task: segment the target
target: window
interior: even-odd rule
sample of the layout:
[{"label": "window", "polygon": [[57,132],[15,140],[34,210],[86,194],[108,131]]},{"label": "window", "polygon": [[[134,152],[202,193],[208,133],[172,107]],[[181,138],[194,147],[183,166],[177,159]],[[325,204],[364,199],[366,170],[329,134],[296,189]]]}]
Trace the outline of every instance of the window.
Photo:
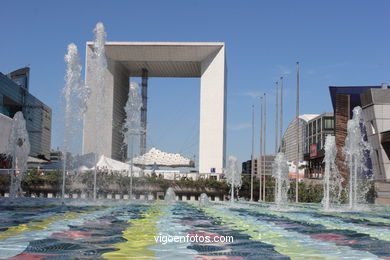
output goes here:
[{"label": "window", "polygon": [[314,121],[312,122],[313,126],[313,136],[316,132],[316,125],[317,125],[316,121]]},{"label": "window", "polygon": [[309,136],[313,135],[312,134],[312,123],[309,123]]},{"label": "window", "polygon": [[334,118],[332,117],[324,117],[324,130],[333,130],[334,128]]},{"label": "window", "polygon": [[321,131],[321,119],[317,120],[317,133],[320,133]]}]

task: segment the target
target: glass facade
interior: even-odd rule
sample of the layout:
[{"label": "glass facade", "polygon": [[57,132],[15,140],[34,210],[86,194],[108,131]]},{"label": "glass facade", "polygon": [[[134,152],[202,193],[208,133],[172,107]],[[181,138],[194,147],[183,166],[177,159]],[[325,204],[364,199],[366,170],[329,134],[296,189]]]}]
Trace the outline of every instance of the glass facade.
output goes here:
[{"label": "glass facade", "polygon": [[[0,73],[0,113],[12,118],[17,111],[22,111],[26,122],[26,127],[29,134],[29,139],[31,147],[30,152],[30,156],[49,159],[50,157],[51,135],[51,109],[42,102],[29,93],[26,88],[28,88],[28,79],[19,76],[20,72],[18,69],[17,73],[11,74],[15,77],[13,78],[24,79],[18,83],[13,81],[10,77]],[[20,82],[25,82],[26,84],[19,85]]]}]

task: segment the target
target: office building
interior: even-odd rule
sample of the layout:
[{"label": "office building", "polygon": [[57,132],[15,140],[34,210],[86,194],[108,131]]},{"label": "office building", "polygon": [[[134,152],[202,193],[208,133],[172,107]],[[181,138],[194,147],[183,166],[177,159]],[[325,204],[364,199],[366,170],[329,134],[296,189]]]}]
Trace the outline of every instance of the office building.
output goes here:
[{"label": "office building", "polygon": [[285,154],[287,161],[296,161],[298,156],[298,145],[297,141],[299,140],[299,161],[304,161],[304,154],[307,150],[306,143],[306,133],[307,125],[308,121],[318,116],[318,114],[305,114],[300,116],[299,117],[299,139],[297,136],[298,120],[295,118],[289,125],[286,130],[282,139],[281,146],[279,150]]},{"label": "office building", "polygon": [[[267,175],[267,176],[272,175],[272,164],[275,158],[275,155],[265,155],[261,157],[257,157],[253,159],[254,167],[253,166],[254,175],[258,175],[259,173]],[[245,175],[251,175],[252,165],[251,159],[242,163],[242,174]],[[265,164],[265,172],[263,168],[264,166],[262,163],[262,159]]]},{"label": "office building", "polygon": [[[22,111],[26,122],[26,126],[29,136],[30,146],[31,144],[30,156],[45,159],[49,159],[50,154],[51,136],[51,109],[38,99],[29,93],[29,77],[30,71],[28,67],[14,71],[6,75],[5,75],[0,72],[0,113],[12,119],[16,112]],[[0,134],[4,137],[10,135],[3,132]]]},{"label": "office building", "polygon": [[323,161],[325,153],[324,149],[325,145],[326,135],[334,135],[334,117],[333,113],[324,113],[308,121],[306,127],[306,131],[305,146],[306,150],[304,156],[304,160],[309,164],[305,173],[305,177],[310,178],[322,178],[324,171],[324,163]]}]

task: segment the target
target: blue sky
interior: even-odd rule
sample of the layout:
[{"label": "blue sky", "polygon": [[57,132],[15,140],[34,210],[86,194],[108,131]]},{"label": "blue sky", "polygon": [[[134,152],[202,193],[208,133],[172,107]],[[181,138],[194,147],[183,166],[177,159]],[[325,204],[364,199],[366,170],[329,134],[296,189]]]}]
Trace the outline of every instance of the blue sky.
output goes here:
[{"label": "blue sky", "polygon": [[[84,61],[85,42],[92,39],[92,30],[97,22],[102,21],[105,25],[109,41],[224,41],[227,47],[228,75],[228,91],[227,154],[237,156],[241,161],[249,158],[251,139],[251,105],[255,104],[257,125],[259,121],[259,100],[257,96],[265,92],[268,96],[268,153],[274,152],[274,83],[282,75],[285,79],[285,100],[284,129],[295,116],[295,61],[301,61],[301,113],[321,113],[331,111],[331,104],[327,86],[332,85],[378,85],[382,82],[390,82],[388,61],[390,57],[389,35],[390,29],[388,16],[390,8],[390,2],[385,0],[369,1],[352,0],[342,1],[314,1],[310,0],[290,1],[229,1],[225,0],[201,1],[49,1],[3,1],[1,2],[0,71],[6,73],[27,65],[31,66],[30,91],[53,109],[52,148],[62,145],[61,99],[60,92],[64,84],[65,65],[64,60],[67,44],[73,42],[77,45]],[[190,158],[197,154],[199,107],[199,79],[151,79],[149,86],[149,144],[169,152],[181,152]]]}]

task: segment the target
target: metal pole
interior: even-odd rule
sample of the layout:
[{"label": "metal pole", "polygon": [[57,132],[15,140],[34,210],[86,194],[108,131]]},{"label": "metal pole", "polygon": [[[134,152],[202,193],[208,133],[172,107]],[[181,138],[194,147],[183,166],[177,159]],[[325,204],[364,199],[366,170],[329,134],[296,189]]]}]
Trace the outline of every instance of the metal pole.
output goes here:
[{"label": "metal pole", "polygon": [[283,77],[280,77],[280,151],[282,151],[282,147],[283,129]]},{"label": "metal pole", "polygon": [[97,153],[95,153],[95,166],[93,180],[93,199],[96,200],[97,194],[97,168],[98,160],[99,158]]},{"label": "metal pole", "polygon": [[264,176],[263,185],[263,201],[265,201],[265,191],[266,173],[266,154],[266,139],[267,141],[266,134],[266,99],[266,95],[264,92],[264,123],[263,140],[263,172]]},{"label": "metal pole", "polygon": [[278,150],[278,81],[276,81],[276,96],[275,113],[275,155],[277,154]]},{"label": "metal pole", "polygon": [[300,132],[299,128],[300,124],[299,119],[299,62],[296,62],[296,111],[297,131],[297,151],[296,170],[296,197],[295,199],[297,204],[299,202],[298,197],[298,192],[299,172],[299,168],[300,152],[299,133]]},{"label": "metal pole", "polygon": [[253,184],[254,166],[254,162],[253,158],[254,154],[254,105],[252,105],[252,135],[251,158],[251,188],[250,201],[253,201]]},{"label": "metal pole", "polygon": [[130,140],[130,154],[131,158],[130,165],[130,184],[129,199],[132,200],[133,196],[133,160],[134,154],[133,156],[134,141],[134,137],[135,136],[131,135]]},{"label": "metal pole", "polygon": [[262,155],[263,157],[263,144],[262,146],[263,138],[263,97],[260,97],[260,154],[258,166],[259,172],[258,170],[259,180],[259,202],[262,201],[262,176],[263,170],[262,166],[263,160]]}]

